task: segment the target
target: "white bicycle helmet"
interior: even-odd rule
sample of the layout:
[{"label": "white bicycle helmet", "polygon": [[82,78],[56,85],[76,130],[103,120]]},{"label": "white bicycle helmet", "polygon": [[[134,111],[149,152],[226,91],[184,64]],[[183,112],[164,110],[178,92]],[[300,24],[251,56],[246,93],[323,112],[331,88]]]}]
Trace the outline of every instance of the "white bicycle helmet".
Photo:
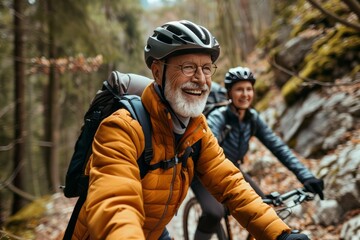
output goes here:
[{"label": "white bicycle helmet", "polygon": [[250,81],[252,85],[254,85],[256,80],[250,69],[246,67],[236,67],[234,68],[230,68],[228,72],[226,73],[224,83],[225,83],[225,87],[228,91],[231,88],[234,83],[241,81]]}]

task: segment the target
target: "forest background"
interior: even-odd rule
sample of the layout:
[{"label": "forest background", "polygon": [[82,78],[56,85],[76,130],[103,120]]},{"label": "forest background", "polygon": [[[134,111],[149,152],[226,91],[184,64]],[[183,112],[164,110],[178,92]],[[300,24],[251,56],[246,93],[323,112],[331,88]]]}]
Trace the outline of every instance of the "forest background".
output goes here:
[{"label": "forest background", "polygon": [[[83,120],[83,116],[97,90],[113,70],[152,77],[143,60],[143,51],[146,40],[154,28],[171,20],[188,19],[206,27],[216,36],[221,46],[221,55],[217,63],[218,69],[212,80],[221,83],[228,68],[240,65],[251,66],[258,80],[256,87],[258,97],[256,107],[263,111],[273,103],[275,89],[287,107],[301,101],[312,90],[334,84],[336,80],[346,78],[346,85],[359,89],[360,5],[358,0],[225,0],[210,1],[204,0],[153,1],[139,0],[103,1],[91,0],[63,1],[47,0],[2,0],[0,4],[0,197],[0,227],[4,224],[7,218],[19,211],[22,207],[40,197],[61,191],[59,186],[64,184],[64,178]],[[285,40],[306,34],[311,38],[311,44],[302,42],[307,51],[300,60],[289,68],[289,62],[280,62],[287,57],[281,56]],[[336,39],[327,36],[330,31],[341,32],[340,37]],[[316,65],[310,61],[320,56],[324,57],[316,60]],[[314,155],[327,154],[323,150]],[[290,147],[295,144],[289,140]],[[333,152],[336,147],[328,150]]]}]

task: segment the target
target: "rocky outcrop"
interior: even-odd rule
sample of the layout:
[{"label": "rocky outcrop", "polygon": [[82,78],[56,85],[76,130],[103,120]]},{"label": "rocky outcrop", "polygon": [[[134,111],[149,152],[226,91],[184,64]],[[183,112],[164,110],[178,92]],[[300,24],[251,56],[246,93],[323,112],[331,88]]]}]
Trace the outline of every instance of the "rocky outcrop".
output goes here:
[{"label": "rocky outcrop", "polygon": [[322,155],[330,150],[336,149],[338,145],[342,143],[347,139],[353,137],[351,132],[357,129],[360,125],[360,120],[358,110],[360,107],[360,90],[353,95],[345,92],[339,92],[332,95],[325,95],[322,91],[311,92],[304,101],[298,102],[286,110],[279,121],[278,131],[283,137],[286,142],[293,143],[293,148],[298,152],[305,157],[316,156]]}]

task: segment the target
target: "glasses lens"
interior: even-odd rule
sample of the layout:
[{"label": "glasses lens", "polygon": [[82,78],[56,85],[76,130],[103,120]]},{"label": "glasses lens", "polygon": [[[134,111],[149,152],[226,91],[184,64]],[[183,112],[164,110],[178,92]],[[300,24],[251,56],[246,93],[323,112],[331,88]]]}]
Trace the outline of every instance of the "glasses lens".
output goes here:
[{"label": "glasses lens", "polygon": [[[187,76],[193,76],[196,72],[198,68],[198,66],[194,63],[190,63],[190,62],[188,63],[184,63],[181,67],[183,74]],[[206,64],[202,66],[202,71],[205,76],[211,76],[215,73],[217,66],[214,64]]]},{"label": "glasses lens", "polygon": [[211,64],[207,64],[203,66],[202,65],[202,70],[204,74],[204,75],[211,76],[212,74],[212,66]]},{"label": "glasses lens", "polygon": [[207,64],[202,67],[202,68],[204,75],[208,76],[212,76],[216,71],[217,66],[214,64]]},{"label": "glasses lens", "polygon": [[183,74],[187,76],[193,76],[195,73],[197,69],[197,65],[194,63],[184,63],[181,67]]}]

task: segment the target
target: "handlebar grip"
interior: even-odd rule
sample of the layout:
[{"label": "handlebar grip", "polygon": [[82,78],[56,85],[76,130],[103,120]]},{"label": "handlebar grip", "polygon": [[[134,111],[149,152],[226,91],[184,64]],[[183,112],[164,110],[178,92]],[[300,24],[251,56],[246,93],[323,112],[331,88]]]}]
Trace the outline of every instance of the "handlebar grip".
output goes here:
[{"label": "handlebar grip", "polygon": [[263,201],[264,203],[271,204],[273,203],[273,200],[266,198],[264,198]]}]

